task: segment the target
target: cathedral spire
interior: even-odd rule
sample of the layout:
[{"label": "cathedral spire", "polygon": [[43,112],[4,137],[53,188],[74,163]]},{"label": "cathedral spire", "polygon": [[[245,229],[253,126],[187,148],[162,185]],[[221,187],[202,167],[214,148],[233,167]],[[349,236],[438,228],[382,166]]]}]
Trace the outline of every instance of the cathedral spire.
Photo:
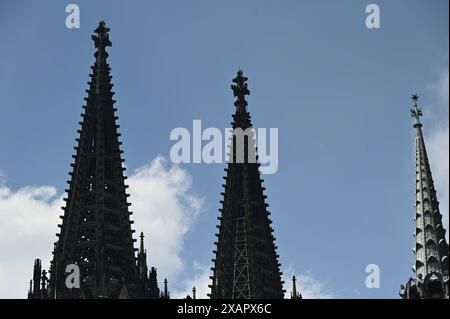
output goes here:
[{"label": "cathedral spire", "polygon": [[[110,69],[107,59],[108,55],[106,48],[112,46],[105,22],[101,20],[92,37],[96,49],[95,58],[88,89],[78,138],[71,172],[64,211],[57,244],[55,248],[50,277],[50,286],[55,289],[54,298],[117,298],[123,295],[125,286],[127,295],[131,298],[141,297],[139,289],[139,279],[136,263],[132,224],[126,190],[122,152],[120,146],[115,103],[113,96]],[[80,270],[81,288],[69,288],[65,286],[66,266],[76,264]]]},{"label": "cathedral spire", "polygon": [[[224,188],[221,212],[219,230],[217,237],[214,263],[210,297],[214,299],[246,299],[283,298],[284,294],[283,285],[273,231],[265,200],[264,189],[260,175],[252,130],[251,117],[246,108],[247,104],[245,96],[250,94],[247,84],[247,79],[239,69],[231,87],[236,100],[234,104],[236,108],[232,123],[233,131],[230,149],[230,156]],[[245,131],[249,130],[238,143],[238,137],[235,133],[239,130]],[[236,150],[240,151],[244,156],[243,160],[236,160],[240,156]]]},{"label": "cathedral spire", "polygon": [[439,209],[439,205],[427,153],[420,119],[423,114],[422,108],[418,106],[418,94],[412,94],[413,107],[410,114],[415,118],[416,162],[416,179],[415,226],[415,246],[413,250],[415,257],[415,263],[412,267],[416,278],[410,278],[405,286],[402,285],[400,295],[404,298],[410,299],[417,298],[449,298],[449,269],[448,258],[449,248],[445,236],[445,231],[442,224],[442,216]]}]

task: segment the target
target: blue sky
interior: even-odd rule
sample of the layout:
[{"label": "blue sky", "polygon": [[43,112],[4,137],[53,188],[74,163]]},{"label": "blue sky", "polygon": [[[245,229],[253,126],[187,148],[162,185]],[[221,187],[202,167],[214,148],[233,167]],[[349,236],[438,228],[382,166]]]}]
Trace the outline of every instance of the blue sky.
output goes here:
[{"label": "blue sky", "polygon": [[[4,190],[3,199],[9,208],[0,212],[3,225],[14,212],[14,198],[33,187],[42,193],[32,195],[32,203],[43,202],[54,210],[54,199],[64,192],[66,182],[94,50],[90,36],[101,18],[111,29],[110,58],[127,174],[134,175],[136,169],[161,170],[161,174],[148,173],[149,178],[174,176],[174,184],[166,188],[172,191],[180,177],[184,188],[169,194],[181,199],[181,205],[172,212],[180,218],[179,207],[191,210],[176,224],[182,229],[172,247],[180,266],[167,275],[149,250],[150,264],[158,266],[161,276],[168,276],[173,291],[183,291],[190,283],[203,284],[211,263],[216,219],[218,212],[224,164],[186,164],[176,167],[157,156],[168,158],[173,142],[169,140],[170,131],[177,127],[191,128],[193,119],[200,119],[205,127],[228,128],[234,108],[232,91],[228,88],[239,66],[248,77],[251,94],[248,100],[254,127],[279,128],[279,168],[276,174],[264,176],[282,267],[289,275],[293,272],[302,276],[312,295],[345,298],[397,298],[399,288],[412,274],[414,166],[412,121],[409,117],[410,94],[417,91],[425,110],[424,129],[432,147],[430,155],[442,205],[448,209],[448,154],[448,1],[211,1],[74,1],[81,9],[81,29],[67,29],[65,8],[69,1],[0,1],[0,185]],[[26,242],[36,238],[25,235],[19,221],[14,227],[0,226],[0,234],[16,234],[21,240],[8,235],[1,245],[15,258],[20,254],[26,274],[9,275],[12,262],[0,261],[0,297],[25,295],[33,260],[39,250],[51,252],[53,239],[40,241],[45,247],[29,247]],[[365,7],[372,2],[379,5],[381,12],[381,29],[367,29]],[[381,267],[381,285],[380,289],[367,289],[365,267],[373,262]],[[153,248],[152,233],[140,226],[137,219],[136,229],[147,233],[146,243]],[[34,214],[36,225],[52,221]],[[56,234],[55,223],[43,228]],[[2,287],[17,287],[8,293]]]}]

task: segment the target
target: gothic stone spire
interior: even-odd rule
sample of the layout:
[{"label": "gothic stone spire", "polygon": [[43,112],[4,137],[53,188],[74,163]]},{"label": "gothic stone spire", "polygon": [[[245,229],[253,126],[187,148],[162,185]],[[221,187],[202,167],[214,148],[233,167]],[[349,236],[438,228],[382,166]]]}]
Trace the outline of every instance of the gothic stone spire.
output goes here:
[{"label": "gothic stone spire", "polygon": [[[225,190],[223,196],[219,229],[217,236],[214,264],[210,297],[214,299],[231,298],[235,299],[264,298],[283,298],[284,294],[283,285],[273,231],[269,217],[268,206],[265,202],[266,197],[263,193],[264,189],[257,161],[249,161],[250,157],[257,158],[253,135],[244,136],[244,146],[245,156],[242,162],[236,161],[236,137],[233,133],[226,179]],[[245,130],[252,127],[250,115],[246,108],[247,104],[245,96],[251,94],[246,84],[247,79],[240,70],[231,87],[236,98],[235,104],[236,108],[232,124],[233,129],[240,129]]]},{"label": "gothic stone spire", "polygon": [[[127,197],[122,154],[120,146],[116,112],[114,105],[110,71],[107,61],[108,54],[105,49],[111,45],[106,25],[102,20],[92,37],[96,50],[94,55],[96,59],[92,69],[82,120],[76,147],[69,186],[60,228],[59,238],[55,249],[50,283],[55,287],[54,298],[118,298],[125,290],[130,298],[139,297],[138,281],[133,234]],[[70,264],[76,264],[80,267],[81,289],[68,289],[65,285],[65,267]]]},{"label": "gothic stone spire", "polygon": [[415,214],[415,247],[413,251],[415,255],[415,263],[413,267],[415,274],[415,278],[410,278],[405,287],[402,284],[400,295],[404,298],[410,299],[417,298],[449,298],[449,269],[448,258],[449,248],[445,236],[445,231],[442,224],[442,216],[439,209],[439,205],[424,140],[420,118],[422,115],[422,109],[417,105],[418,97],[416,93],[412,97],[414,105],[411,110],[411,114],[415,119],[416,163],[416,191]]}]

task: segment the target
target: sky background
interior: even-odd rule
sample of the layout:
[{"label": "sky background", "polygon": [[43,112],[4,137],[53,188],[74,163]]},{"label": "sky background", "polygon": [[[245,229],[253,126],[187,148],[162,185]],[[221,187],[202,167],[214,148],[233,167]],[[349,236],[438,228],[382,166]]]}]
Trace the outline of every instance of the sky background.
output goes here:
[{"label": "sky background", "polygon": [[[299,278],[299,290],[308,298],[398,298],[399,287],[412,275],[414,215],[414,132],[409,112],[411,93],[418,92],[424,111],[424,130],[436,186],[448,230],[448,68],[449,60],[448,1],[271,1],[266,0],[250,1],[73,1],[80,6],[81,29],[68,29],[65,25],[67,1],[0,1],[0,287],[0,298],[26,298],[34,258],[41,257],[47,268],[57,229],[58,216],[71,162],[94,51],[91,35],[102,18],[111,29],[109,53],[126,165],[136,232],[145,231],[150,265],[158,267],[159,284],[167,276],[173,297],[185,296],[195,283],[200,297],[207,292],[225,164],[172,164],[169,159],[171,130],[177,127],[192,129],[192,120],[201,119],[203,127],[227,128],[230,124],[234,98],[229,86],[240,66],[245,72],[251,94],[248,100],[254,127],[279,128],[279,166],[277,174],[263,176],[283,271],[287,280],[294,272]],[[365,7],[372,2],[380,5],[381,29],[367,29]],[[380,289],[367,289],[365,266],[377,263],[381,272]]]}]

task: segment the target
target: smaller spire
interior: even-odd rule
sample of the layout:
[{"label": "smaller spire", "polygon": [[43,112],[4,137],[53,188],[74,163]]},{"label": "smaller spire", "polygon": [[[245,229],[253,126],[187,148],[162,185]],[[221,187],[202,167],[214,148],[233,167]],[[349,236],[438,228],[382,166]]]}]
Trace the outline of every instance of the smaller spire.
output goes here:
[{"label": "smaller spire", "polygon": [[415,122],[414,127],[417,126],[421,126],[420,117],[423,116],[422,108],[418,106],[417,102],[418,102],[419,97],[416,93],[412,94],[411,99],[412,100],[414,104],[412,109],[410,110],[411,112],[411,116],[415,118]]},{"label": "smaller spire", "polygon": [[292,290],[291,299],[302,299],[302,295],[301,294],[297,292],[296,284],[296,280],[297,280],[295,275],[293,275],[292,278]]},{"label": "smaller spire", "polygon": [[142,254],[144,251],[144,234],[142,231],[140,234],[140,250]]},{"label": "smaller spire", "polygon": [[296,282],[296,277],[297,276],[293,275],[292,280],[293,286],[293,290],[292,292],[295,297],[297,295]]},{"label": "smaller spire", "polygon": [[160,290],[158,286],[157,277],[157,271],[155,267],[151,267],[151,269],[149,273],[149,292],[148,294],[150,299],[158,299],[162,297],[162,294],[160,294]]},{"label": "smaller spire", "polygon": [[168,294],[168,281],[166,277],[164,280],[164,294],[167,298]]},{"label": "smaller spire", "polygon": [[192,289],[192,297],[193,295],[192,299],[196,299],[196,288],[195,285]]},{"label": "smaller spire", "polygon": [[170,295],[168,291],[168,282],[167,278],[165,279],[164,280],[164,290],[161,294],[161,299],[170,299]]},{"label": "smaller spire", "polygon": [[33,278],[33,298],[36,299],[40,299],[41,297],[40,295],[41,291],[40,287],[41,281],[42,268],[40,259],[35,259],[34,265]]}]

